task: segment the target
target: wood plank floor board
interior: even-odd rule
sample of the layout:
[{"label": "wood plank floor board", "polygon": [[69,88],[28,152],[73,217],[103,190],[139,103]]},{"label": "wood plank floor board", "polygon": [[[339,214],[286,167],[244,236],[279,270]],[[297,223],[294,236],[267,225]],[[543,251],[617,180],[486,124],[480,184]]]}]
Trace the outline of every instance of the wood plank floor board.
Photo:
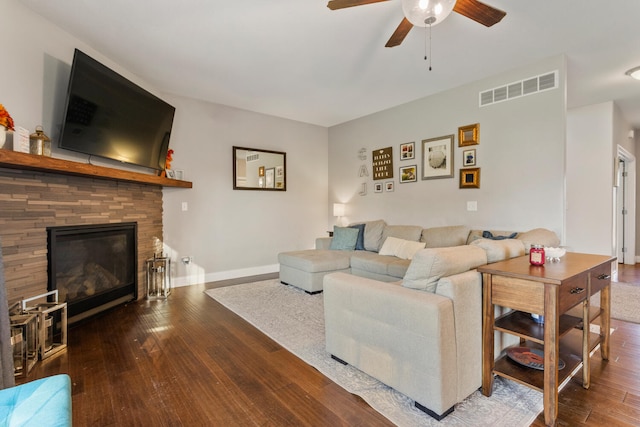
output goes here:
[{"label": "wood plank floor board", "polygon": [[[206,288],[239,283],[235,281],[174,289],[168,300],[148,301],[143,300],[117,307],[69,329],[69,349],[36,365],[28,380],[64,372],[72,376],[73,426],[288,426],[363,426],[385,427],[393,425],[360,398],[347,392],[236,315],[203,293]],[[611,361],[602,363],[597,355],[592,358],[592,387],[585,391],[575,378],[560,394],[558,426],[640,426],[637,410],[640,406],[640,325],[613,320],[612,327],[617,328],[611,339]],[[637,277],[640,284],[640,267],[637,272],[626,271],[626,277]],[[539,416],[531,426],[545,425]],[[256,279],[250,278],[245,281],[266,280],[271,276]]]}]

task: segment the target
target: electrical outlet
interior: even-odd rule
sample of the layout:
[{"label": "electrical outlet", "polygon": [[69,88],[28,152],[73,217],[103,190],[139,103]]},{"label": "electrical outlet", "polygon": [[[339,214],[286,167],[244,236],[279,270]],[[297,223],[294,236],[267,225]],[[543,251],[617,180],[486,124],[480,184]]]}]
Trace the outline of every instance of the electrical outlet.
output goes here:
[{"label": "electrical outlet", "polygon": [[186,202],[182,202],[181,207],[182,211],[188,211],[188,203]]},{"label": "electrical outlet", "polygon": [[477,201],[467,201],[467,211],[477,211],[478,209],[477,205]]}]

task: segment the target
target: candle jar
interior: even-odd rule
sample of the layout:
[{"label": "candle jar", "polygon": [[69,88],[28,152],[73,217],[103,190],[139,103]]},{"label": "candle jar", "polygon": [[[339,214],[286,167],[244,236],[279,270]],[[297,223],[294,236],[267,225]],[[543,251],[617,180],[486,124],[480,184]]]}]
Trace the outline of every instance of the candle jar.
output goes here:
[{"label": "candle jar", "polygon": [[530,264],[538,266],[544,265],[545,261],[545,253],[543,245],[533,244],[535,245],[531,245],[530,252]]}]

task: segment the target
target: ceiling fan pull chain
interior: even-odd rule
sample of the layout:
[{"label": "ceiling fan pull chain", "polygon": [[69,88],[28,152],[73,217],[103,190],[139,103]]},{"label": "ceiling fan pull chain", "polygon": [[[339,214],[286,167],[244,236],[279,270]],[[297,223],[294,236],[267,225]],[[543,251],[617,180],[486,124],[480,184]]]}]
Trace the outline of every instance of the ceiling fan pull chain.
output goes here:
[{"label": "ceiling fan pull chain", "polygon": [[426,61],[428,57],[427,54],[427,28],[425,25],[424,30],[424,53],[425,51],[424,60]]},{"label": "ceiling fan pull chain", "polygon": [[432,53],[431,48],[432,44],[431,35],[431,29],[432,27],[430,23],[429,26],[429,71],[433,70],[432,69],[431,65],[432,61]]}]

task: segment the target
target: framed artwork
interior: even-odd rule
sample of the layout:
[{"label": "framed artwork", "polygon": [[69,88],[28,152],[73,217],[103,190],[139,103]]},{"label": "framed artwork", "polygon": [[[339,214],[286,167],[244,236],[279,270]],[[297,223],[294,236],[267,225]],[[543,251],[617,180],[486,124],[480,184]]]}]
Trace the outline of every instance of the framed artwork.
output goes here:
[{"label": "framed artwork", "polygon": [[416,182],[417,180],[417,165],[410,165],[412,166],[400,167],[399,171],[400,173],[400,177],[399,182],[402,183]]},{"label": "framed artwork", "polygon": [[265,170],[265,187],[268,188],[275,188],[275,168],[270,168]]},{"label": "framed artwork", "polygon": [[380,149],[374,150],[372,153],[372,163],[373,179],[376,180],[388,179],[393,178],[393,152],[392,147],[388,147]]},{"label": "framed artwork", "polygon": [[480,188],[480,168],[470,168],[466,169],[460,169],[460,181],[459,188]]},{"label": "framed artwork", "polygon": [[388,192],[390,192],[394,191],[394,181],[387,181],[385,184],[385,190]]},{"label": "framed artwork", "polygon": [[415,157],[415,142],[408,142],[410,143],[405,143],[400,145],[400,160],[405,160],[414,159]]},{"label": "framed artwork", "polygon": [[166,177],[172,179],[176,179],[175,171],[170,169],[166,169]]},{"label": "framed artwork", "polygon": [[463,167],[474,166],[476,165],[476,149],[466,149],[468,150],[463,150],[462,154],[463,158]]},{"label": "framed artwork", "polygon": [[383,189],[383,184],[379,182],[375,182],[377,183],[374,183],[374,193],[382,193]]},{"label": "framed artwork", "polygon": [[460,147],[466,146],[475,145],[479,144],[479,123],[470,125],[464,126],[458,128],[458,139]]},{"label": "framed artwork", "polygon": [[422,141],[422,180],[454,177],[453,158],[453,147],[454,135],[448,135]]}]

